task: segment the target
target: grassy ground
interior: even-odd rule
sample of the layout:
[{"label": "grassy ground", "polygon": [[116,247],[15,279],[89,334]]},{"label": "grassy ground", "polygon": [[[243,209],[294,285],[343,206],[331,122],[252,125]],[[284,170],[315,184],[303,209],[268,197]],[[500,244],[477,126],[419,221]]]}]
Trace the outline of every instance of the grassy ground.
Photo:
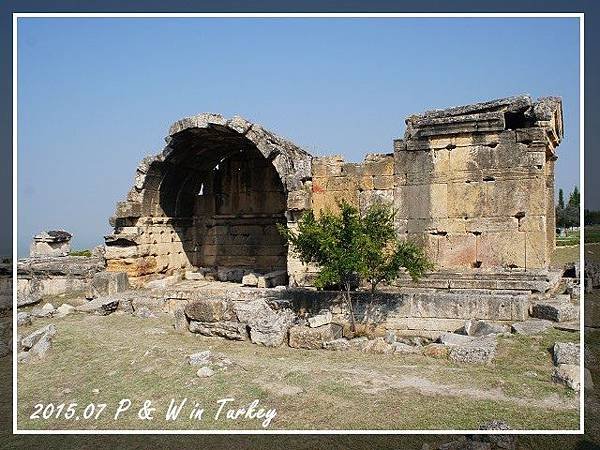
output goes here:
[{"label": "grassy ground", "polygon": [[[244,429],[261,427],[258,420],[214,420],[218,398],[236,398],[231,404],[239,408],[258,398],[261,406],[278,410],[269,429],[472,429],[491,419],[506,420],[514,429],[564,429],[578,427],[577,397],[561,386],[551,382],[552,363],[548,348],[556,341],[578,340],[578,334],[553,330],[538,338],[510,337],[500,339],[497,359],[493,366],[464,366],[420,356],[370,355],[354,352],[301,351],[285,347],[270,349],[249,344],[171,332],[168,318],[143,319],[126,315],[114,314],[107,317],[72,315],[54,321],[59,329],[52,351],[46,360],[18,367],[19,401],[18,419],[20,428],[163,429],[223,428]],[[35,404],[78,402],[78,415],[89,404],[107,403],[106,411],[96,420],[30,419]],[[207,349],[224,354],[237,364],[210,378],[198,378],[193,367],[186,363],[185,355]],[[164,414],[171,398],[181,400],[187,397],[189,403],[198,402],[206,410],[202,421],[190,420],[187,415],[174,422],[165,421]],[[154,421],[144,421],[136,418],[144,400],[151,400],[157,409]],[[130,398],[134,406],[118,420],[112,420],[117,404],[123,398]],[[39,319],[36,328],[46,323]]]}]

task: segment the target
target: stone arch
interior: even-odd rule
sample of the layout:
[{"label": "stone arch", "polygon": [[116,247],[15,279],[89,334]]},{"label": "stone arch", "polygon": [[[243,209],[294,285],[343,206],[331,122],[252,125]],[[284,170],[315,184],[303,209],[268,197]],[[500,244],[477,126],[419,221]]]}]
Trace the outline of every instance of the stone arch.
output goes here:
[{"label": "stone arch", "polygon": [[165,147],[158,155],[146,157],[137,168],[134,184],[124,201],[117,204],[116,212],[110,221],[115,230],[113,234],[106,237],[107,261],[110,270],[126,271],[133,280],[142,282],[158,274],[168,274],[195,266],[245,267],[264,271],[284,269],[291,257],[276,230],[277,223],[293,225],[299,214],[310,207],[311,156],[296,145],[240,117],[228,119],[216,114],[201,114],[177,121],[170,128]]}]

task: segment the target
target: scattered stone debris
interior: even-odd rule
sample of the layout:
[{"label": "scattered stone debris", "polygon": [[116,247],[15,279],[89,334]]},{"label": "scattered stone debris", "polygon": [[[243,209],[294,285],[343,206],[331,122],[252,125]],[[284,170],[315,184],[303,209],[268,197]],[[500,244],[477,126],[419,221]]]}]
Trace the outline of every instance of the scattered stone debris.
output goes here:
[{"label": "scattered stone debris", "polygon": [[157,317],[149,308],[145,307],[141,307],[139,308],[134,310],[134,315],[141,318],[155,318]]},{"label": "scattered stone debris", "polygon": [[41,308],[37,307],[32,309],[31,314],[34,317],[39,318],[43,318],[50,317],[55,313],[55,309],[53,305],[50,303],[45,303]]},{"label": "scattered stone debris", "polygon": [[209,349],[204,351],[198,352],[187,356],[187,360],[190,365],[198,367],[197,376],[203,378],[212,376],[218,371],[224,371],[234,364],[231,360],[224,355],[220,354],[213,354]]},{"label": "scattered stone debris", "polygon": [[580,361],[580,348],[579,344],[572,343],[570,342],[566,343],[556,342],[553,347],[553,357],[554,365],[558,366],[562,364],[573,365],[579,365]]},{"label": "scattered stone debris", "polygon": [[396,342],[397,338],[395,330],[386,330],[384,338],[387,344],[393,344]]},{"label": "scattered stone debris", "polygon": [[287,279],[288,275],[286,270],[278,270],[259,276],[257,286],[260,288],[271,288],[279,286],[287,285]]},{"label": "scattered stone debris", "polygon": [[183,308],[178,308],[174,310],[173,315],[174,320],[173,324],[175,331],[180,332],[184,332],[188,331],[189,323],[186,315]]},{"label": "scattered stone debris", "polygon": [[50,324],[37,330],[21,339],[19,346],[18,362],[25,363],[29,362],[35,359],[39,359],[44,358],[50,349],[52,344],[52,340],[57,332],[56,325]]}]

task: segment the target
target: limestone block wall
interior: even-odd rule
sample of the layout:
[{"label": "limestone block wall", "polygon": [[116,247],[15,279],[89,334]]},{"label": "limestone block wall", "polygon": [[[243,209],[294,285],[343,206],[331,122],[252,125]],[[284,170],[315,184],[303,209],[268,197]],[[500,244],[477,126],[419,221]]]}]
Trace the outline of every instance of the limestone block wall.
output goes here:
[{"label": "limestone block wall", "polygon": [[312,209],[335,209],[337,200],[345,199],[362,210],[375,201],[384,201],[396,208],[396,227],[400,236],[422,243],[438,270],[493,269],[536,269],[548,267],[550,256],[555,244],[554,173],[556,150],[562,136],[562,115],[560,98],[544,98],[534,103],[527,95],[473,105],[429,112],[411,116],[406,120],[407,128],[404,138],[394,141],[394,155],[369,154],[362,163],[346,163],[340,156],[314,157],[312,168]]}]

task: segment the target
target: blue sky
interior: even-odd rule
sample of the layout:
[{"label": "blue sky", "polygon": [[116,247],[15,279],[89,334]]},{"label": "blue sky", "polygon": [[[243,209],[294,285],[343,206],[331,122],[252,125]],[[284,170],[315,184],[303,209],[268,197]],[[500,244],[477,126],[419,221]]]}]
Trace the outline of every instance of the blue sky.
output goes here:
[{"label": "blue sky", "polygon": [[108,220],[116,203],[125,196],[140,158],[161,151],[169,125],[179,118],[206,111],[240,115],[257,122],[316,154],[342,154],[350,161],[360,161],[366,152],[392,152],[392,140],[404,134],[404,118],[411,113],[526,93],[534,97],[556,95],[564,97],[565,138],[558,151],[557,186],[569,191],[579,182],[579,36],[577,19],[193,19],[23,19],[18,20],[18,137],[19,255],[25,255],[32,236],[43,229],[64,228],[74,233],[74,248],[88,248],[103,242],[102,236],[110,231]]}]

